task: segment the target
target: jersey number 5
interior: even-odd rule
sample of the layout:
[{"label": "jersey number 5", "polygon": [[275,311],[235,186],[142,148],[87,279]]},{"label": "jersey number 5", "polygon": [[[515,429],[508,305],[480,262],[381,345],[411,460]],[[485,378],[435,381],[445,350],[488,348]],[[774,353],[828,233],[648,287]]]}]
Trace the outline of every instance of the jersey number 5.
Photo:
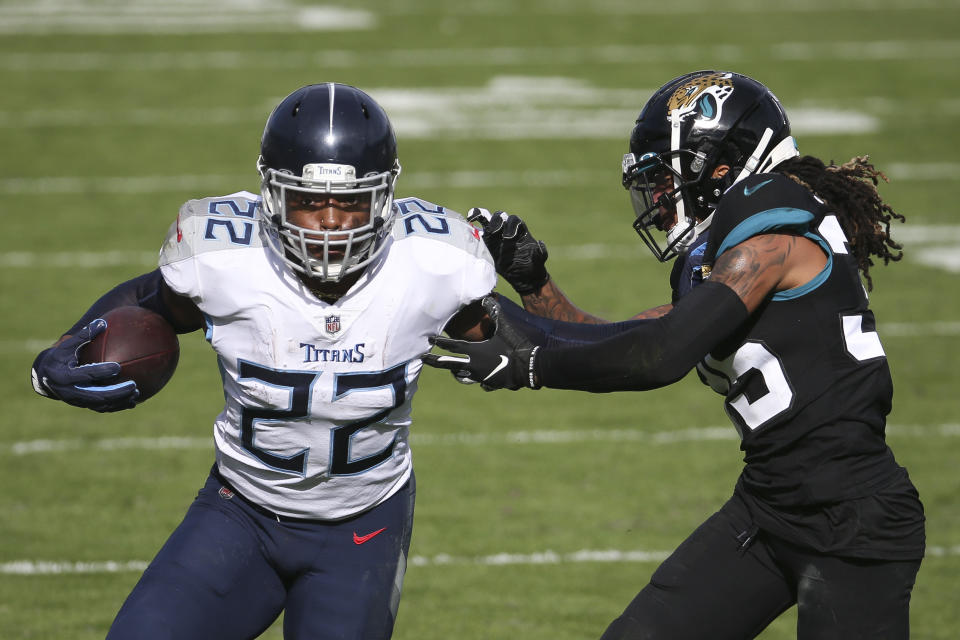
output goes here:
[{"label": "jersey number 5", "polygon": [[[795,394],[780,358],[764,344],[759,342],[745,342],[734,354],[721,361],[708,357],[698,365],[698,371],[706,383],[717,392],[727,395],[726,410],[742,435],[744,426],[754,432],[792,407]],[[841,324],[846,352],[858,362],[886,356],[878,335],[875,331],[863,331],[863,314],[841,316]]]}]

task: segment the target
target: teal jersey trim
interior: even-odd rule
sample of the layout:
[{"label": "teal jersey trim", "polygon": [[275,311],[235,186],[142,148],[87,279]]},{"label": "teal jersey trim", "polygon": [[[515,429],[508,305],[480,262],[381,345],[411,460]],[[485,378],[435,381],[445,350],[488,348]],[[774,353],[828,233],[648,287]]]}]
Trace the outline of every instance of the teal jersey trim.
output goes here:
[{"label": "teal jersey trim", "polygon": [[740,223],[725,237],[716,253],[716,259],[732,247],[758,234],[779,229],[791,229],[797,231],[806,231],[810,222],[814,219],[814,215],[808,211],[794,208],[782,207],[758,212]]},{"label": "teal jersey trim", "polygon": [[827,242],[820,237],[807,231],[803,236],[817,243],[824,251],[827,257],[827,261],[825,267],[816,276],[806,283],[798,287],[778,292],[772,298],[773,301],[782,301],[798,298],[814,290],[824,283],[832,272],[833,260],[833,254]]},{"label": "teal jersey trim", "polygon": [[821,272],[807,283],[798,287],[776,293],[772,298],[775,302],[798,298],[814,290],[826,281],[832,271],[833,255],[828,244],[821,238],[808,230],[808,224],[814,220],[814,215],[806,210],[788,207],[782,207],[758,212],[740,223],[726,236],[717,252],[717,258],[732,247],[756,235],[767,232],[779,230],[802,231],[804,236],[813,241],[823,248],[827,256],[827,264]]}]

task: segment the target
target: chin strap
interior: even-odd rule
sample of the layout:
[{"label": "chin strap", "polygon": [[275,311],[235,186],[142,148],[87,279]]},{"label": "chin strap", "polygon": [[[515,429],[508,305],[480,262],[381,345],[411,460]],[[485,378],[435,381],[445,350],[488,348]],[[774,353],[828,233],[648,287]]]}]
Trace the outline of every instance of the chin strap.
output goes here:
[{"label": "chin strap", "polygon": [[[677,178],[683,176],[679,152],[680,146],[681,125],[680,110],[675,108],[670,114],[671,128],[671,149],[672,153],[671,164]],[[686,217],[684,200],[682,196],[675,201],[675,209],[677,213],[677,225],[688,218]]]},{"label": "chin strap", "polygon": [[787,136],[771,149],[769,153],[764,155],[766,148],[769,144],[773,134],[773,129],[766,128],[758,144],[747,161],[743,169],[736,178],[731,185],[732,186],[747,178],[754,173],[766,173],[784,161],[799,155],[795,139],[791,136]]},{"label": "chin strap", "polygon": [[694,227],[694,231],[693,240],[697,238],[710,227],[714,213],[712,210],[711,213]]},{"label": "chin strap", "polygon": [[743,169],[732,184],[736,184],[750,176],[757,167],[762,159],[762,155],[768,145],[773,134],[773,129],[766,128],[758,144],[745,164]]},{"label": "chin strap", "polygon": [[790,135],[779,142],[770,152],[757,170],[757,173],[764,173],[768,172],[775,167],[785,161],[800,155],[795,139]]}]

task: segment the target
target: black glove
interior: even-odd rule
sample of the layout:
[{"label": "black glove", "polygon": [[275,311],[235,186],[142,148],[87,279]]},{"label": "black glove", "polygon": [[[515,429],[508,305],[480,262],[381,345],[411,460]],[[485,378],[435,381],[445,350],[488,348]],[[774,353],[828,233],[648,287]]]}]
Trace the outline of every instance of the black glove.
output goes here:
[{"label": "black glove", "polygon": [[93,363],[84,365],[78,365],[78,351],[106,328],[108,323],[102,319],[97,319],[60,344],[42,351],[35,360],[32,369],[32,382],[34,390],[40,395],[61,400],[71,405],[88,408],[100,412],[110,412],[133,408],[140,393],[135,382],[110,383],[119,375],[121,368],[118,362]]},{"label": "black glove", "polygon": [[444,349],[465,355],[461,356],[427,354],[422,357],[424,364],[438,368],[450,370],[458,381],[467,384],[479,382],[486,391],[503,388],[514,390],[524,387],[541,388],[534,374],[534,358],[539,347],[535,345],[503,316],[499,304],[493,296],[487,296],[482,301],[482,305],[495,324],[494,334],[488,339],[477,342],[453,339],[440,336],[431,338],[431,343]]},{"label": "black glove", "polygon": [[486,209],[475,207],[469,210],[467,218],[468,222],[480,222],[483,241],[492,255],[497,272],[521,295],[536,292],[550,279],[544,265],[548,256],[545,244],[532,237],[523,221],[517,216],[499,210],[492,214]]}]

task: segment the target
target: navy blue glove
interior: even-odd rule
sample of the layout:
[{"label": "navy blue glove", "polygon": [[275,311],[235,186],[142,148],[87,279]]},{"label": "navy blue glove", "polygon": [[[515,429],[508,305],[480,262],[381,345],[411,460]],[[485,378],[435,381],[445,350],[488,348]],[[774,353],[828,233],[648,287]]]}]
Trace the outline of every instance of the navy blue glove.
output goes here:
[{"label": "navy blue glove", "polygon": [[34,390],[42,396],[60,400],[71,405],[88,408],[100,412],[110,412],[133,408],[140,394],[134,381],[110,383],[120,375],[121,368],[118,362],[93,363],[84,365],[78,365],[78,351],[107,328],[107,322],[102,319],[95,319],[77,333],[58,345],[42,351],[35,360],[32,369],[32,382]]},{"label": "navy blue glove", "polygon": [[484,341],[465,341],[438,336],[430,339],[432,344],[461,355],[427,354],[421,357],[425,365],[450,370],[458,381],[467,384],[477,382],[487,391],[504,388],[514,390],[525,387],[537,389],[541,388],[535,376],[534,360],[538,347],[503,315],[499,304],[493,296],[486,296],[481,304],[495,324],[494,334]]},{"label": "navy blue glove", "polygon": [[529,232],[525,223],[517,216],[499,210],[491,214],[487,209],[476,207],[469,209],[467,218],[468,222],[478,222],[483,233],[482,238],[493,258],[496,270],[520,295],[534,293],[546,284],[550,277],[544,266],[548,255],[545,243],[536,240]]}]

